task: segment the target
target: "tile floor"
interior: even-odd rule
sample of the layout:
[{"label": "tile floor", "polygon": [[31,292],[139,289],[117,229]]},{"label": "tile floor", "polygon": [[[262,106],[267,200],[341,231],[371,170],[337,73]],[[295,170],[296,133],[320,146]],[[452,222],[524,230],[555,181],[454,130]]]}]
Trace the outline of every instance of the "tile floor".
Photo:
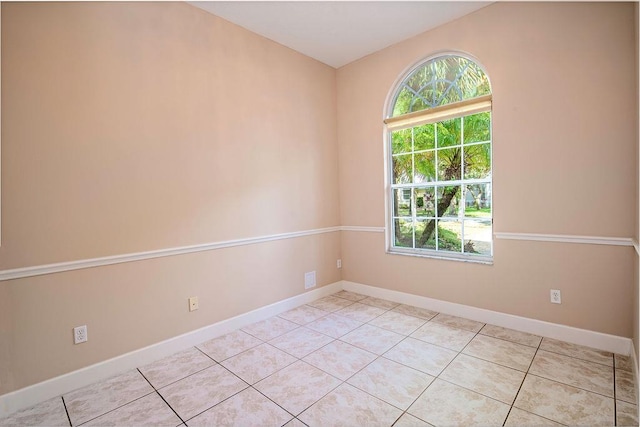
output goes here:
[{"label": "tile floor", "polygon": [[125,425],[186,426],[378,426],[480,425],[485,426],[638,425],[635,392],[630,358],[571,344],[343,291],[329,296],[100,383],[79,389],[0,420],[0,425],[95,426]]}]

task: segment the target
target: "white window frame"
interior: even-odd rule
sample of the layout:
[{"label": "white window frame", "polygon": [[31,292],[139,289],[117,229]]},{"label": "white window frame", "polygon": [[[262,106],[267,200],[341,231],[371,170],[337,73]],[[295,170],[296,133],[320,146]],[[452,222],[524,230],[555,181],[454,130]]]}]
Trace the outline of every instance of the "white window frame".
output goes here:
[{"label": "white window frame", "polygon": [[[487,95],[442,106],[392,117],[395,100],[405,79],[416,70],[433,60],[446,55],[455,55],[471,60],[488,75],[482,65],[476,59],[469,55],[456,52],[443,52],[431,56],[418,62],[400,74],[388,95],[384,110],[384,132],[383,136],[385,164],[385,247],[386,253],[436,259],[460,261],[493,265],[493,220],[494,212],[493,179],[494,168],[493,159],[493,118],[492,95]],[[430,249],[395,247],[393,204],[395,189],[408,189],[425,187],[424,183],[397,184],[393,185],[393,156],[391,148],[392,136],[392,131],[410,128],[426,124],[439,122],[487,111],[492,113],[490,124],[490,160],[491,173],[489,178],[480,180],[464,179],[463,171],[460,180],[452,181],[438,181],[430,183],[426,186],[436,189],[443,185],[459,185],[464,189],[464,184],[471,184],[475,182],[489,185],[491,193],[491,248],[490,255],[464,253],[464,232],[461,252],[453,252]],[[461,200],[464,204],[466,194],[462,193]],[[464,230],[464,218],[461,218],[462,230]],[[465,146],[474,144],[465,144],[461,142],[463,151]],[[433,151],[437,154],[438,149],[434,147]]]}]

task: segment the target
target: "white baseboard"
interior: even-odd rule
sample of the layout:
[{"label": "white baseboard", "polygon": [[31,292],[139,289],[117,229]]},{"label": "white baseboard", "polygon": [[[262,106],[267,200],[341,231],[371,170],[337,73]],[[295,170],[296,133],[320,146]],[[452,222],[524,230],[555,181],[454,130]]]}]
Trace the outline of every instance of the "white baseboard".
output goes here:
[{"label": "white baseboard", "polygon": [[343,288],[346,290],[392,301],[424,308],[446,314],[453,315],[533,334],[545,337],[561,340],[623,355],[631,355],[631,339],[577,328],[514,315],[464,305],[367,285],[342,280]]},{"label": "white baseboard", "polygon": [[119,374],[125,371],[137,368],[162,358],[259,321],[263,320],[312,301],[342,290],[342,282],[336,282],[313,290],[216,323],[119,356],[89,366],[0,396],[0,418],[7,416],[14,412],[91,384]]}]

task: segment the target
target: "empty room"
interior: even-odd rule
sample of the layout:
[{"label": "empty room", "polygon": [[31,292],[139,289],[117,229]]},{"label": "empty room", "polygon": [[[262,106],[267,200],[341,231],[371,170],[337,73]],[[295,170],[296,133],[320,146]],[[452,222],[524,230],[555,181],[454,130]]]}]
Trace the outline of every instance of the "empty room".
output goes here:
[{"label": "empty room", "polygon": [[638,426],[639,144],[638,2],[500,2],[196,1],[192,2],[1,2],[0,40],[0,426],[574,426]]}]

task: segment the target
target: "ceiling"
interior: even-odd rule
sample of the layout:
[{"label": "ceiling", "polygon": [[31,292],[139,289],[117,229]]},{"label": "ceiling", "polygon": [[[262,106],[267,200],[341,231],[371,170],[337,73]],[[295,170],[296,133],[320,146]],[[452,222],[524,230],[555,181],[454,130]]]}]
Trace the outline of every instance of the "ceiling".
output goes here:
[{"label": "ceiling", "polygon": [[427,1],[188,1],[193,5],[331,66],[337,68],[386,47],[433,28],[461,17],[487,5],[492,2]]}]

